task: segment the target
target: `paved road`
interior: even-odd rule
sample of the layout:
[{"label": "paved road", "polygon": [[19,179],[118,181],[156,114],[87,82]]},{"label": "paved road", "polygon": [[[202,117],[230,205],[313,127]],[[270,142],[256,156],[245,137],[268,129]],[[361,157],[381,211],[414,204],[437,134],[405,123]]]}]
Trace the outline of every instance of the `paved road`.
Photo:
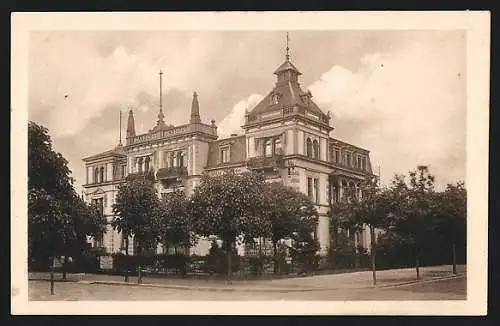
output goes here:
[{"label": "paved road", "polygon": [[70,282],[65,283],[59,282],[55,284],[55,296],[49,296],[49,282],[43,281],[29,281],[29,300],[53,300],[86,301],[102,300],[125,301],[133,300],[144,301],[189,300],[257,301],[280,300],[396,300],[466,300],[466,276],[460,276],[455,278],[409,285],[397,286],[382,288],[340,288],[333,290],[324,290],[318,289],[313,291],[295,292],[248,292],[234,291],[230,292],[214,291],[182,290],[163,288],[155,288],[121,285],[85,284]]},{"label": "paved road", "polygon": [[[372,273],[368,271],[357,272],[340,274],[331,274],[302,277],[292,277],[280,279],[262,280],[234,280],[232,286],[228,285],[225,280],[205,279],[187,279],[168,277],[143,277],[143,284],[153,284],[161,286],[186,287],[212,287],[221,288],[234,287],[251,289],[260,288],[274,289],[278,288],[295,289],[358,289],[372,286]],[[377,275],[378,285],[390,285],[407,282],[413,282],[416,278],[415,268],[408,268],[406,269],[395,269],[391,270],[377,271]],[[96,282],[94,281],[109,282],[123,282],[123,276],[113,275],[73,274],[68,276],[68,279],[79,281]],[[452,267],[448,265],[441,266],[421,267],[421,277],[426,280],[443,277],[451,276]],[[49,273],[30,273],[30,279],[49,279]],[[466,265],[460,265],[456,267],[459,274],[466,274]],[[130,283],[137,283],[137,277],[130,277]],[[62,274],[56,274],[56,279],[60,279]]]}]

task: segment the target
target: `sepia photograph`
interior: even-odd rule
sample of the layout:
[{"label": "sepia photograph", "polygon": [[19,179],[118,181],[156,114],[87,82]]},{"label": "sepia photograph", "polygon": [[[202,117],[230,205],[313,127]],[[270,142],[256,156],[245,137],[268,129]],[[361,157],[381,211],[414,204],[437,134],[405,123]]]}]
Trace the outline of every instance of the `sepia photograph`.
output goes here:
[{"label": "sepia photograph", "polygon": [[[37,313],[116,313],[121,306],[140,314],[141,302],[154,301],[142,313],[164,312],[167,301],[171,313],[217,313],[277,313],[368,314],[372,313],[439,314],[485,313],[487,273],[487,203],[489,55],[489,14],[484,12],[410,13],[234,13],[97,13],[13,15],[13,59],[12,141],[19,163],[11,175],[13,198],[11,262],[13,311]],[[187,302],[192,308],[172,309],[176,301]],[[84,307],[97,303],[99,311]]]}]

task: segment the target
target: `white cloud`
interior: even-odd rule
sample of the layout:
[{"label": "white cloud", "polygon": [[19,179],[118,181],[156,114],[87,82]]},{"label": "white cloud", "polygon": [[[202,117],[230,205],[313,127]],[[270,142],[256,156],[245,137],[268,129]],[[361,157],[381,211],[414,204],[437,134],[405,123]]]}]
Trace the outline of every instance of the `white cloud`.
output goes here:
[{"label": "white cloud", "polygon": [[[157,97],[159,90],[159,69],[164,70],[164,81],[163,86],[165,93],[174,88],[191,93],[194,79],[199,82],[200,78],[193,78],[203,66],[210,52],[210,48],[214,47],[209,38],[196,43],[186,42],[175,43],[176,51],[168,51],[168,41],[157,37],[147,40],[143,45],[132,52],[124,46],[118,46],[105,56],[99,53],[91,38],[79,37],[72,39],[71,34],[48,34],[38,35],[42,41],[33,41],[30,56],[30,95],[33,105],[29,110],[36,112],[40,103],[50,109],[41,122],[50,126],[51,133],[55,136],[67,136],[75,134],[84,129],[87,123],[93,118],[99,117],[104,109],[110,105],[120,105],[125,112],[129,106],[138,107],[140,111],[145,112],[157,109],[154,102],[144,106],[137,102],[137,94],[144,93]],[[203,56],[199,56],[198,50],[203,51]],[[65,59],[60,59],[62,53]]]},{"label": "white cloud", "polygon": [[[431,47],[423,47],[415,44],[390,54],[374,53],[361,58],[361,68],[355,72],[342,67],[334,66],[309,87],[318,104],[334,116],[333,124],[339,127],[335,135],[371,150],[372,158],[376,165],[381,165],[382,177],[387,183],[396,172],[406,174],[418,164],[431,164],[431,172],[436,173],[438,185],[464,178],[465,164],[465,110],[462,83],[457,77],[463,68],[460,61],[456,58],[445,55],[447,49],[441,54]],[[358,124],[362,129],[350,130],[342,129],[341,124],[348,121],[354,125]]]},{"label": "white cloud", "polygon": [[245,110],[247,109],[250,110],[258,104],[263,98],[263,96],[259,94],[253,94],[235,104],[230,112],[218,125],[218,133],[220,138],[228,137],[232,133],[236,133],[241,134],[242,130],[241,127],[244,123]]}]

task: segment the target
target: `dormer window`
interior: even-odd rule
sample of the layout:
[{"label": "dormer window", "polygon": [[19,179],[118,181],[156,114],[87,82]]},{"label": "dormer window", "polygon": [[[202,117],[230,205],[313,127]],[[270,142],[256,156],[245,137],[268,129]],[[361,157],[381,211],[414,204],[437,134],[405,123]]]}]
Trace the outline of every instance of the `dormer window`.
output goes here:
[{"label": "dormer window", "polygon": [[281,96],[281,94],[276,92],[271,95],[271,105],[275,105],[279,103]]}]

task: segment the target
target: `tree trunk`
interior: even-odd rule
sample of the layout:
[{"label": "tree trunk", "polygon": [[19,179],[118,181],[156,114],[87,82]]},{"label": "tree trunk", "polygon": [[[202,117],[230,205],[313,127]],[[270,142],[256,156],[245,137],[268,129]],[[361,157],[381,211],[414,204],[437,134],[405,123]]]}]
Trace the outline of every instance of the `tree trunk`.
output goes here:
[{"label": "tree trunk", "polygon": [[50,277],[50,294],[53,295],[54,295],[54,278],[55,260],[55,255],[53,255],[52,258],[51,270]]},{"label": "tree trunk", "polygon": [[371,254],[371,265],[372,271],[373,285],[376,285],[376,243],[374,226],[372,225],[370,225],[370,230]]},{"label": "tree trunk", "polygon": [[353,237],[355,253],[355,268],[356,270],[359,269],[359,254],[357,238],[357,231],[354,231],[353,233]]},{"label": "tree trunk", "polygon": [[[138,284],[141,284],[142,282],[142,276],[141,267],[142,265],[140,259],[137,268],[138,278]],[[143,253],[143,249],[141,245],[138,242],[137,250],[138,257],[142,257]]]},{"label": "tree trunk", "polygon": [[273,273],[276,275],[278,271],[278,265],[277,248],[277,242],[273,240],[272,239],[273,245],[273,254],[274,260],[273,269]]},{"label": "tree trunk", "polygon": [[68,258],[67,255],[64,256],[63,268],[63,272],[62,279],[65,280],[66,280],[67,276]]},{"label": "tree trunk", "polygon": [[228,281],[227,279],[228,284],[231,284],[232,274],[232,243],[228,241],[226,246],[227,248],[227,263],[228,263],[227,267],[228,267],[227,273]]},{"label": "tree trunk", "polygon": [[453,267],[452,272],[455,277],[457,274],[457,269],[456,252],[456,246],[454,243],[452,246],[453,265]]},{"label": "tree trunk", "polygon": [[125,271],[125,277],[124,275],[125,282],[129,282],[128,267],[129,260],[128,259],[129,241],[128,235],[127,237],[126,235],[125,244],[125,253],[127,258],[126,258]]},{"label": "tree trunk", "polygon": [[417,280],[418,280],[422,279],[420,277],[420,272],[419,259],[418,252],[416,252],[415,257],[416,268]]}]

